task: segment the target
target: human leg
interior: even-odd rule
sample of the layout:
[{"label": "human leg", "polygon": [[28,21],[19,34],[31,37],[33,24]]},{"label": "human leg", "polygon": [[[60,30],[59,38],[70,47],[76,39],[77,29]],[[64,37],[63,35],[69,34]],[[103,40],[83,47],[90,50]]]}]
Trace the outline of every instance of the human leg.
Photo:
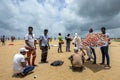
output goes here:
[{"label": "human leg", "polygon": [[31,57],[31,53],[32,53],[31,49],[27,48],[25,49],[29,50],[27,53],[27,59],[28,65],[31,65],[31,60],[30,62]]},{"label": "human leg", "polygon": [[105,54],[104,47],[99,48],[101,49],[102,57],[102,63],[100,63],[101,65],[105,63]]},{"label": "human leg", "polygon": [[108,50],[108,46],[106,46],[105,49],[105,54],[107,62],[107,65],[110,65],[110,60]]},{"label": "human leg", "polygon": [[32,65],[35,66],[36,66],[35,62],[36,56],[36,51],[34,51],[32,55]]},{"label": "human leg", "polygon": [[48,47],[47,46],[43,48],[42,51],[41,58],[41,62],[46,62],[47,58],[48,51]]},{"label": "human leg", "polygon": [[92,47],[91,49],[94,57],[94,61],[93,64],[96,64],[96,54],[94,49]]},{"label": "human leg", "polygon": [[25,75],[26,75],[34,69],[34,66],[29,66],[25,67],[25,68],[23,72]]}]

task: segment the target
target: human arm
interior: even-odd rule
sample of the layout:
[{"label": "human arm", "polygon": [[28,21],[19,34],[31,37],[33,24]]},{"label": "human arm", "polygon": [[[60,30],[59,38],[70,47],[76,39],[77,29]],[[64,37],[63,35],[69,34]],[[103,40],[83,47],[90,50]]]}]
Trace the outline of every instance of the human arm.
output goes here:
[{"label": "human arm", "polygon": [[42,40],[39,40],[39,46],[42,51],[42,45],[41,47]]},{"label": "human arm", "polygon": [[37,39],[35,39],[34,42],[35,49],[36,49]]},{"label": "human arm", "polygon": [[29,58],[25,58],[23,56],[20,60],[21,64],[22,67],[26,67],[27,65],[27,59]]},{"label": "human arm", "polygon": [[31,48],[33,47],[29,44],[28,40],[25,40],[25,44]]},{"label": "human arm", "polygon": [[24,67],[26,67],[26,65],[27,67],[26,62],[21,62],[21,66]]},{"label": "human arm", "polygon": [[50,46],[49,41],[50,43],[50,38],[48,38],[48,49],[50,49]]}]

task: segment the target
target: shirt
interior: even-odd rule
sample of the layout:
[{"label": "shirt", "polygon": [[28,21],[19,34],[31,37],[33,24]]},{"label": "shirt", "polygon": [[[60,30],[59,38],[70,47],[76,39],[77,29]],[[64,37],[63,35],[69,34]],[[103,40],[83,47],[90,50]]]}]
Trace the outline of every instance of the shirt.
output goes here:
[{"label": "shirt", "polygon": [[[35,47],[34,42],[36,39],[35,38],[35,34],[29,35],[31,34],[26,34],[25,36],[25,40],[28,40],[28,43],[32,46],[30,47]],[[27,45],[25,46],[29,48],[29,46]]]},{"label": "shirt", "polygon": [[[109,34],[107,33],[105,34],[105,37],[106,37],[106,41],[105,41],[105,44],[103,46],[108,46],[108,39],[111,39],[109,38]],[[101,47],[102,47],[102,46]]]},{"label": "shirt", "polygon": [[13,67],[14,73],[20,73],[24,71],[25,67],[23,67],[21,66],[21,62],[25,62],[25,58],[21,53],[17,53],[14,57],[13,62]]},{"label": "shirt", "polygon": [[62,36],[58,36],[58,40],[60,44],[63,40],[62,41]]},{"label": "shirt", "polygon": [[41,46],[49,46],[48,42],[49,38],[48,35],[44,36],[46,35],[41,35],[39,39],[40,39],[41,43],[40,47]]}]

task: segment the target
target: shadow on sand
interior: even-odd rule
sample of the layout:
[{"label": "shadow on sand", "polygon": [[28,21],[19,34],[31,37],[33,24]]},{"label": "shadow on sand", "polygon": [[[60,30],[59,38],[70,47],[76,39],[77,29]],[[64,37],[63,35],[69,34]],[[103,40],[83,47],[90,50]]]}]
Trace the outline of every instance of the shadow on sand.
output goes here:
[{"label": "shadow on sand", "polygon": [[81,72],[86,69],[85,68],[85,67],[80,68],[78,67],[75,68],[71,66],[68,67],[74,72]]},{"label": "shadow on sand", "polygon": [[100,65],[96,64],[92,64],[92,61],[88,61],[84,63],[84,66],[88,68],[94,72],[96,72],[100,71],[104,69],[105,68]]},{"label": "shadow on sand", "polygon": [[24,76],[13,74],[12,77],[15,78],[23,78],[35,72],[29,72],[28,74]]}]

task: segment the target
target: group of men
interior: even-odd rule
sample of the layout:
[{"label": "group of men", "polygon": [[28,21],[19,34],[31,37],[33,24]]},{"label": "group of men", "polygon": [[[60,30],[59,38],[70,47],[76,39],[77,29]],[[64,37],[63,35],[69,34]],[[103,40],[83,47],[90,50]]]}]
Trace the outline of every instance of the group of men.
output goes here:
[{"label": "group of men", "polygon": [[[18,75],[23,76],[24,76],[33,70],[35,66],[38,66],[35,64],[36,54],[36,38],[34,33],[33,35],[33,27],[29,26],[28,29],[28,34],[25,35],[25,42],[26,46],[25,47],[20,49],[20,52],[15,55],[13,61],[14,67],[13,67],[15,75],[20,76]],[[48,32],[48,29],[44,29],[44,34],[40,36],[39,41],[39,46],[41,50],[41,62],[39,63],[47,63],[47,59],[48,49],[50,49],[48,35],[47,36]],[[24,55],[27,54],[27,56],[25,59]]]},{"label": "group of men", "polygon": [[[36,54],[36,41],[35,34],[33,34],[33,27],[29,26],[31,27],[28,27],[28,34],[25,35],[25,42],[26,46],[25,47],[20,49],[20,52],[15,55],[14,58],[13,63],[14,61],[14,72],[15,74],[25,76],[25,75],[33,70],[35,66],[38,66],[35,64]],[[50,49],[49,40],[49,38],[47,34],[48,34],[48,29],[44,29],[44,34],[40,36],[39,41],[39,45],[41,52],[41,62],[39,63],[48,63],[47,59],[48,49]],[[82,58],[85,54],[83,50],[82,49],[82,47],[76,47],[78,48],[74,48],[74,53],[76,53],[71,56],[73,56],[72,63],[71,61],[72,65],[73,66],[82,67],[83,65],[83,63]],[[104,66],[110,68],[110,61],[108,51],[108,45],[109,45],[107,41],[106,44],[100,47],[102,55],[102,63],[101,61],[100,65],[104,65],[105,63],[105,56],[107,60],[107,64]],[[65,38],[67,42],[66,43],[66,52],[70,52],[70,41],[72,40],[70,36],[70,34],[68,34]],[[63,42],[62,38],[61,33],[59,33],[58,40],[59,40],[58,53],[62,53],[62,40]],[[94,60],[93,64],[96,64],[96,55],[95,51],[93,47],[89,46],[89,47],[91,50],[94,56]],[[108,35],[106,35],[106,28],[104,27],[103,27],[101,29],[102,34],[105,34],[107,37]],[[92,33],[93,31],[92,27],[89,31],[89,33]],[[89,60],[92,58],[90,57],[89,56],[87,60]],[[27,54],[27,57],[25,58],[24,54]],[[79,48],[81,52],[82,51],[81,53],[79,53]],[[82,62],[80,62],[81,60]]]},{"label": "group of men", "polygon": [[[81,42],[81,41],[80,37],[76,34],[75,33],[75,38],[73,40],[74,44],[78,45],[74,48],[74,52],[71,57],[73,58],[71,60],[70,58],[72,65],[72,67],[81,67],[79,68],[83,67],[83,64],[84,60],[83,62],[84,53],[85,53],[83,49],[88,50],[86,51],[90,53],[86,53],[88,54],[88,58],[87,61],[91,61],[89,60],[93,59],[93,64],[96,64],[96,55],[94,47],[90,46],[88,46],[88,47],[83,45]],[[110,40],[108,33],[106,33],[106,29],[107,28],[103,27],[101,29],[101,34],[105,35],[107,40],[106,41],[104,45],[100,46],[100,48],[102,55],[102,63],[101,61],[100,65],[104,65],[104,67],[108,69],[111,68],[110,63],[110,59],[108,51],[109,43],[110,45],[110,41],[109,38]],[[92,34],[93,33],[93,29],[91,27],[89,30],[89,34]],[[106,62],[107,62],[105,65],[105,59],[106,57]],[[93,52],[93,57],[91,57],[91,56]]]}]

